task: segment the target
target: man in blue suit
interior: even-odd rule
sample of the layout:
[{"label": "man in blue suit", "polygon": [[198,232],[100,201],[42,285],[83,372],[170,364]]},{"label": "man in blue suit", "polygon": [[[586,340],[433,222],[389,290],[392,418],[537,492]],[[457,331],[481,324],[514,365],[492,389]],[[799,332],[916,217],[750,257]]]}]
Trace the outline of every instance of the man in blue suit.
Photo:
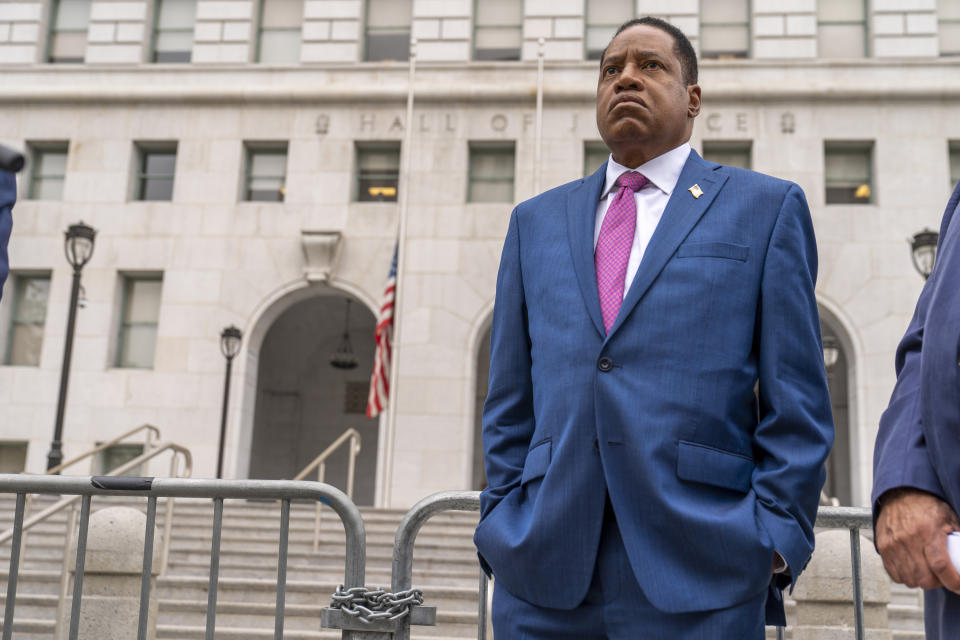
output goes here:
[{"label": "man in blue suit", "polygon": [[7,249],[12,227],[12,208],[16,198],[16,185],[15,174],[0,169],[0,299],[2,299],[3,286],[9,272],[8,253]]},{"label": "man in blue suit", "polygon": [[897,582],[925,589],[925,623],[927,640],[950,639],[960,636],[960,578],[947,553],[947,534],[960,529],[960,387],[960,183],[949,199],[941,225],[935,266],[919,298],[914,315],[896,353],[897,382],[888,407],[881,419],[874,454],[873,506],[875,521],[875,542],[890,576]]},{"label": "man in blue suit", "polygon": [[502,254],[491,333],[490,388],[482,416],[488,486],[481,495],[481,519],[474,537],[484,568],[496,577],[492,619],[497,639],[752,640],[764,637],[764,621],[784,623],[780,591],[800,574],[812,553],[814,521],[833,429],[814,292],[817,257],[811,218],[801,190],[795,184],[702,160],[688,143],[700,105],[696,56],[686,36],[666,22],[648,17],[623,24],[603,54],[597,92],[597,124],[612,157],[596,173],[521,203],[512,213]]}]

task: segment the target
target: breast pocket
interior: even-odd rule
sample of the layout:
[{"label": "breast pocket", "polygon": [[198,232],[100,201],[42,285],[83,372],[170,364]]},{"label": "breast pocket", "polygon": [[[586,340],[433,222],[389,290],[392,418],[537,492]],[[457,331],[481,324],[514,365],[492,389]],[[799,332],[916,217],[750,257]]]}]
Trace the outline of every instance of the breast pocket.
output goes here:
[{"label": "breast pocket", "polygon": [[677,258],[694,258],[698,257],[715,258],[722,258],[742,262],[746,262],[749,256],[750,250],[748,246],[722,242],[695,242],[681,245],[677,252]]}]

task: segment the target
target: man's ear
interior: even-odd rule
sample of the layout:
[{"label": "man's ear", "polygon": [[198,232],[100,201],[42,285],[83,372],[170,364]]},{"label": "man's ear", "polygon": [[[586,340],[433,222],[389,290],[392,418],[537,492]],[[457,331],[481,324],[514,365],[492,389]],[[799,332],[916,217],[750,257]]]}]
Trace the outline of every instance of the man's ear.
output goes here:
[{"label": "man's ear", "polygon": [[701,107],[701,88],[696,84],[688,85],[687,89],[688,97],[688,117],[692,119],[699,115]]}]

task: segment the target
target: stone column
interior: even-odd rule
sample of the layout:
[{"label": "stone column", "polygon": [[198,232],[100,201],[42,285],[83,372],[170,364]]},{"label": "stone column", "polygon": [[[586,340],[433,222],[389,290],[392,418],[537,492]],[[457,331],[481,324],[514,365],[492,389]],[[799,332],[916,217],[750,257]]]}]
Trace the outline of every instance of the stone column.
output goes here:
[{"label": "stone column", "polygon": [[[90,516],[85,561],[79,631],[79,640],[128,640],[136,637],[138,625],[146,516],[138,510],[127,507],[111,507],[95,512]],[[159,572],[161,533],[155,528],[152,566],[147,638],[155,640],[158,605],[156,594],[156,576]],[[65,632],[69,627],[70,603],[65,602],[63,626]],[[70,553],[75,557],[77,542],[75,538]]]},{"label": "stone column", "polygon": [[[852,571],[849,531],[833,529],[819,532],[816,536],[816,551],[792,593],[796,603],[797,626],[793,630],[793,640],[851,640],[855,638]],[[887,606],[890,600],[890,583],[879,556],[876,552],[871,541],[860,536],[865,633],[866,640],[892,640],[888,624]]]}]

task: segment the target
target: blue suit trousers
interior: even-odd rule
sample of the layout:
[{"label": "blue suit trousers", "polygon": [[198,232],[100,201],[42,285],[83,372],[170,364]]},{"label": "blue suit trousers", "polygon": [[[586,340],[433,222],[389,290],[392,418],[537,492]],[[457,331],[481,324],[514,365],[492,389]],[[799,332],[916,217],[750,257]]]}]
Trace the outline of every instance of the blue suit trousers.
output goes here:
[{"label": "blue suit trousers", "polygon": [[634,575],[609,500],[605,508],[601,542],[590,588],[583,602],[576,608],[569,610],[552,609],[534,605],[515,596],[501,585],[495,584],[492,613],[494,635],[497,640],[717,640],[721,639],[760,640],[765,637],[764,610],[767,592],[738,605],[724,609],[678,613],[665,613],[655,608],[644,594]]}]

